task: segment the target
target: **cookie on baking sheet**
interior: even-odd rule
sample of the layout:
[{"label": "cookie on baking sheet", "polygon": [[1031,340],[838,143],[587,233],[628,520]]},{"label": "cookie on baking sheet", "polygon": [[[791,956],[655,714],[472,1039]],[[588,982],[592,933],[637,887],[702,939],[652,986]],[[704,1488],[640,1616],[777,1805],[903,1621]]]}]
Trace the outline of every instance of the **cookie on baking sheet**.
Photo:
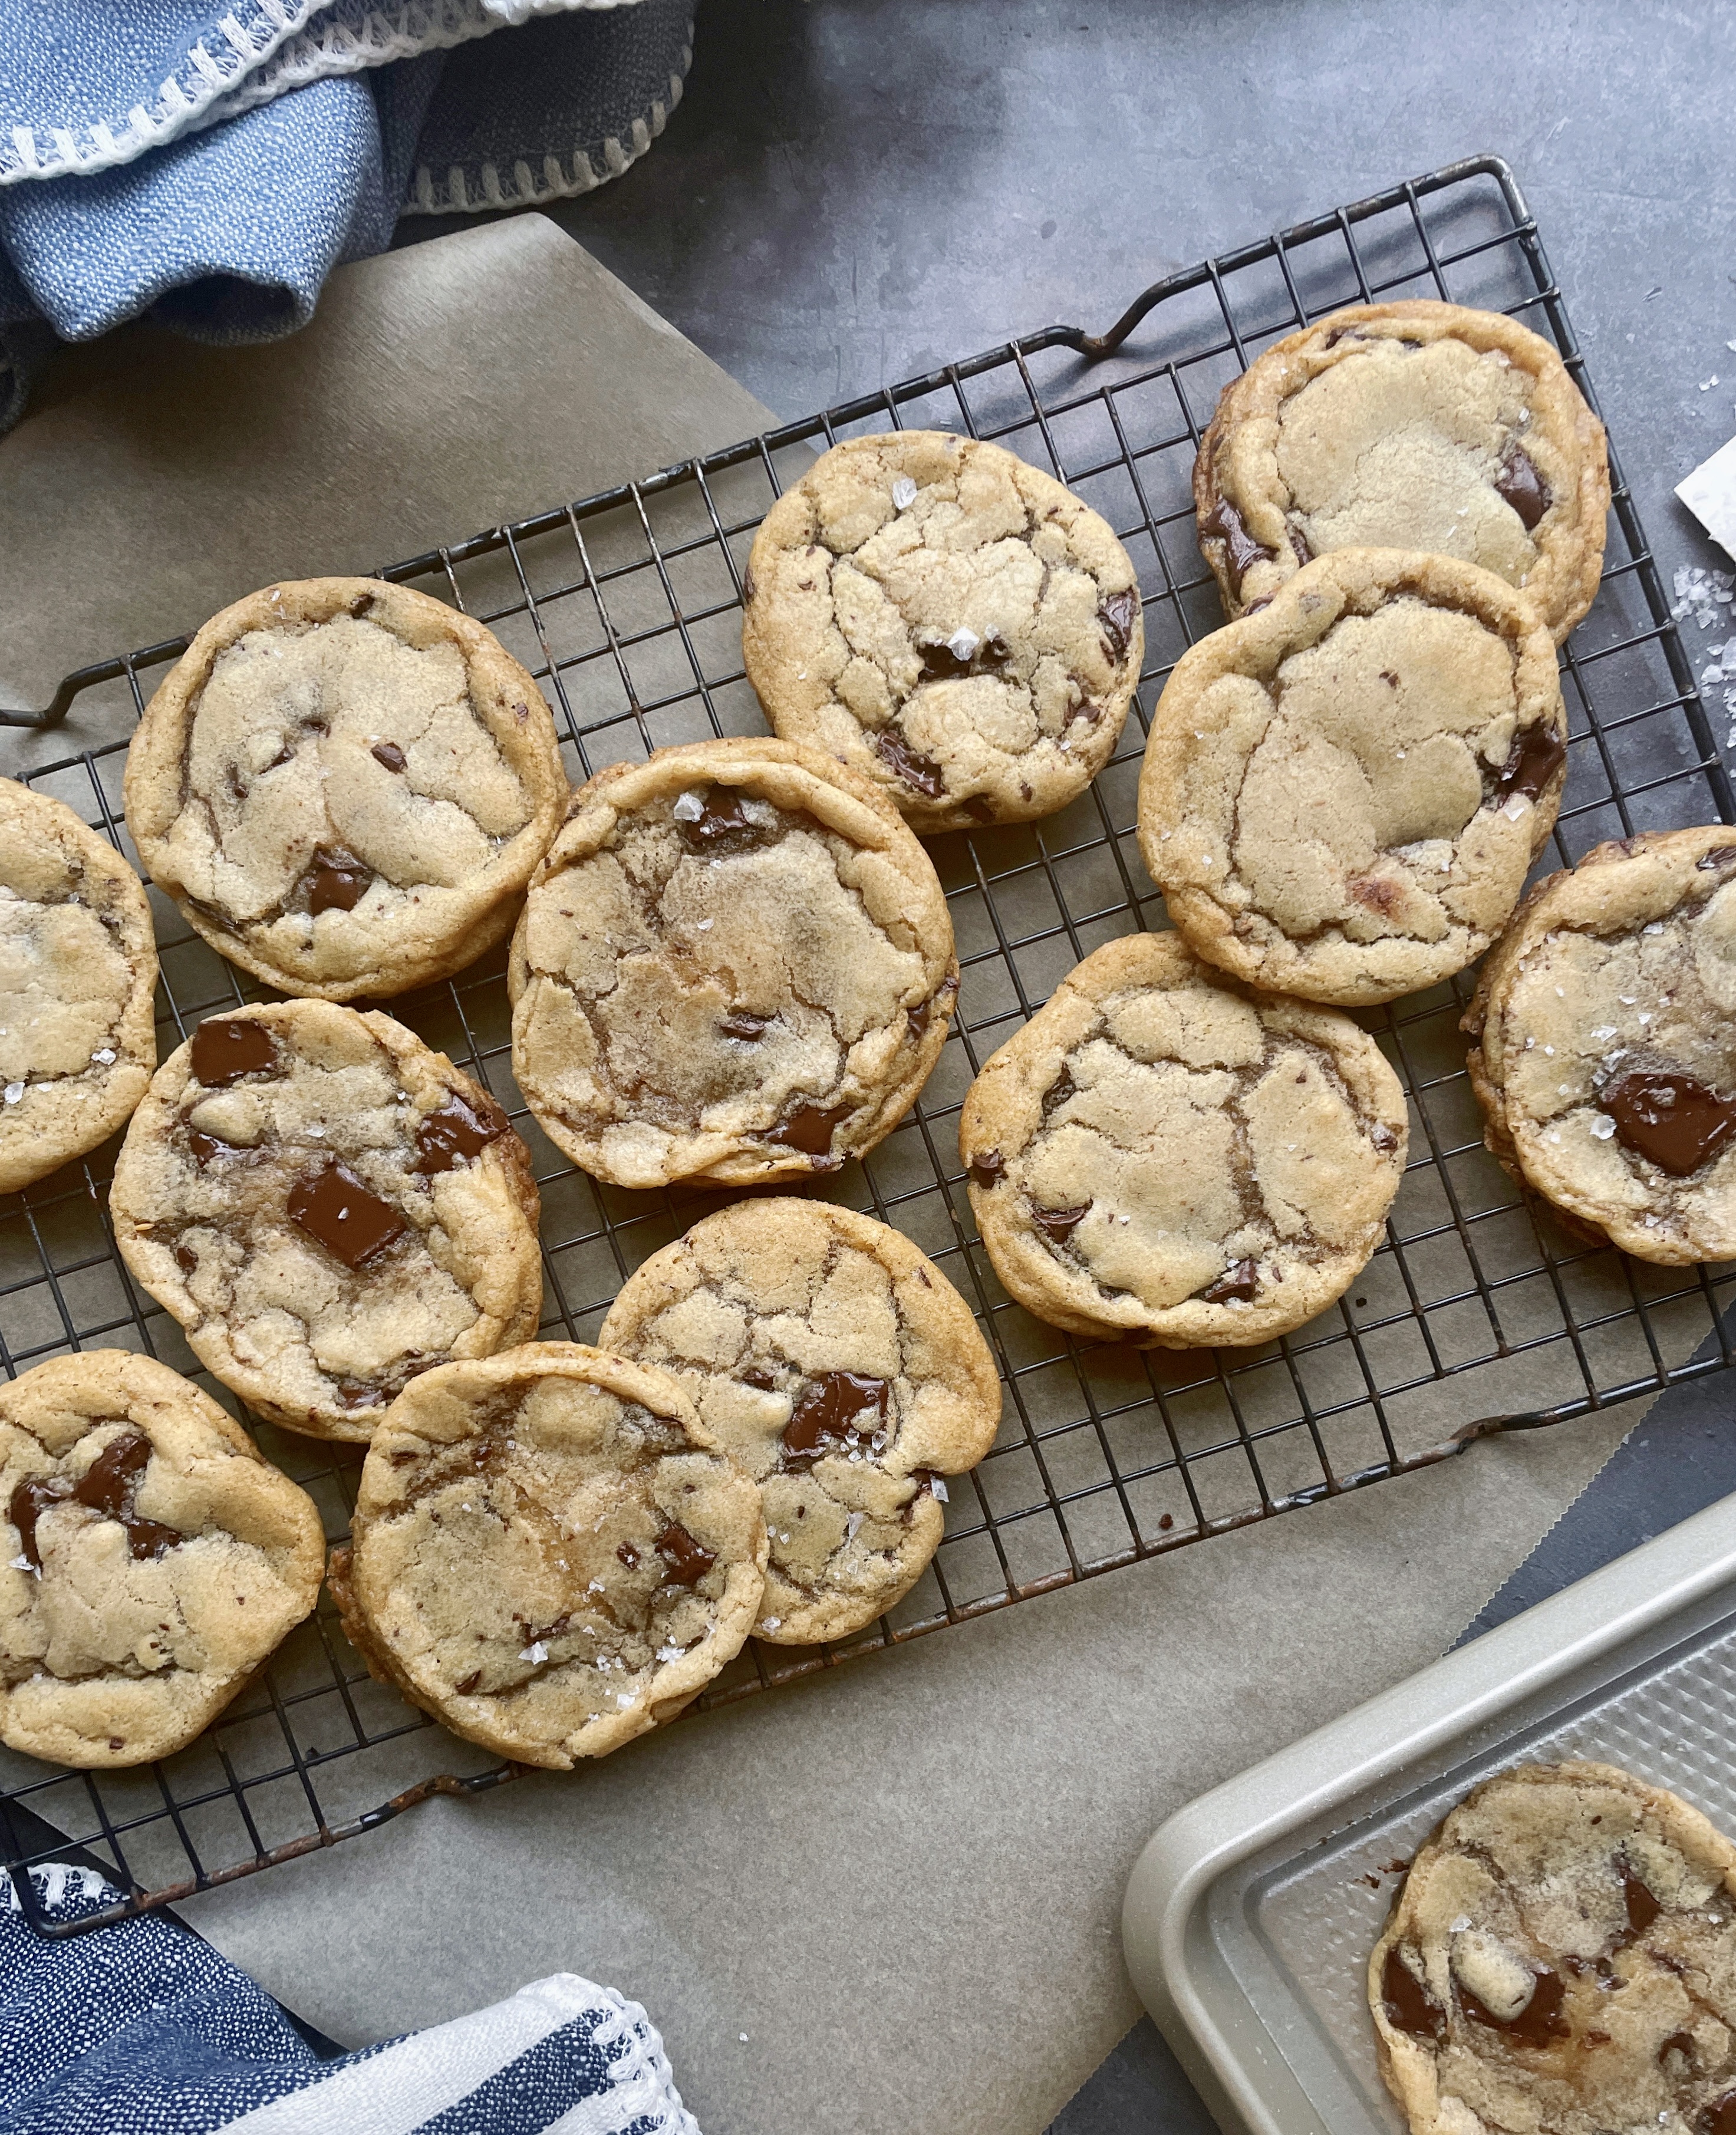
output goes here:
[{"label": "cookie on baking sheet", "polygon": [[1342,309],[1274,345],[1224,390],[1198,453],[1192,482],[1201,545],[1232,617],[1268,598],[1303,564],[1332,550],[1372,546],[1429,550],[1487,568],[1528,594],[1559,644],[1591,605],[1601,574],[1610,487],[1604,432],[1551,344],[1505,316],[1419,298]]},{"label": "cookie on baking sheet", "polygon": [[273,585],[233,604],[206,624],[151,700],[128,751],[126,813],[146,869],[201,935],[230,961],[286,993],[336,1000],[393,995],[457,971],[510,932],[524,886],[559,825],[568,789],[549,712],[532,678],[485,627],[429,596],[376,579],[333,578]]},{"label": "cookie on baking sheet", "polygon": [[1071,1333],[1167,1348],[1256,1344],[1299,1326],[1338,1298],[1375,1251],[1405,1165],[1408,1116],[1400,1082],[1374,1040],[1343,1014],[1245,987],[1194,957],[1177,934],[1140,934],[1110,942],[1079,965],[1028,1024],[991,1057],[968,1092],[959,1138],[979,1230],[1001,1283],[1035,1315]]},{"label": "cookie on baking sheet", "polygon": [[1568,2135],[1656,2128],[1722,2135],[1736,2123],[1736,1847],[1698,1811],[1662,1788],[1604,1764],[1524,1765],[1486,1782],[1466,1798],[1418,1852],[1369,1964],[1368,1988],[1382,2073],[1417,2135],[1477,2135],[1479,2130],[1527,2129]]},{"label": "cookie on baking sheet", "polygon": [[1736,1257],[1736,829],[1715,825],[1649,835],[1594,847],[1574,869],[1549,876],[1529,896],[1486,964],[1463,1028],[1476,1038],[1467,1065],[1486,1116],[1486,1140],[1506,1166],[1593,1234],[1644,1260],[1676,1265]]},{"label": "cookie on baking sheet", "polygon": [[526,1151],[497,1104],[478,1086],[391,1018],[319,1001],[250,1006],[206,1020],[158,1072],[128,1130],[114,1174],[109,1203],[118,1244],[132,1272],[182,1325],[200,1361],[262,1416],[318,1437],[365,1440],[409,1379],[437,1364],[490,1353],[535,1334],[542,1296],[538,1195]]},{"label": "cookie on baking sheet", "polygon": [[1139,585],[1131,560],[1106,521],[1058,482],[999,447],[941,432],[911,431],[853,439],[832,448],[766,514],[751,551],[742,630],[746,670],[777,733],[824,749],[877,782],[920,832],[1028,820],[1051,814],[1081,793],[1114,753],[1139,678],[1144,641]]},{"label": "cookie on baking sheet", "polygon": [[351,1639],[376,1674],[457,1733],[522,1763],[560,1769],[606,1753],[675,1715],[734,1657],[752,1630],[762,1595],[767,1545],[757,1489],[720,1450],[676,1379],[653,1368],[576,1343],[546,1343],[434,1371],[412,1382],[377,1433],[363,1470],[350,1549],[334,1554],[331,1583]]},{"label": "cookie on baking sheet", "polygon": [[0,778],[0,1193],[20,1189],[97,1145],[124,1122],[143,1096],[156,1063],[153,1003],[157,965],[152,921],[143,885],[112,845],[60,801]]},{"label": "cookie on baking sheet", "polygon": [[1139,793],[1139,845],[1173,922],[1200,955],[1255,985],[1341,1005],[1371,1005],[1438,983],[1480,956],[1509,917],[1555,820],[1566,774],[1566,723],[1553,646],[1528,602],[1494,575],[1449,559],[1395,550],[1344,549],[1292,576],[1262,610],[1202,640],[1175,666],[1153,717]]},{"label": "cookie on baking sheet", "polygon": [[968,1306],[937,1268],[897,1231],[859,1213],[816,1200],[773,1198],[743,1202],[706,1218],[643,1264],[622,1286],[597,1338],[602,1347],[655,1363],[680,1378],[717,1440],[759,1484],[770,1534],[770,1558],[757,1637],[795,1645],[842,1637],[868,1625],[909,1591],[933,1555],[945,1529],[935,1479],[974,1467],[993,1444],[1002,1407],[996,1367]]},{"label": "cookie on baking sheet", "polygon": [[326,1560],[322,1523],[311,1498],[260,1455],[245,1433],[209,1396],[152,1358],[114,1349],[54,1358],[0,1388],[0,1499],[12,1543],[0,1578],[0,1738],[12,1749],[65,1765],[93,1768],[133,1766],[182,1749],[229,1703],[254,1671],[314,1608]]},{"label": "cookie on baking sheet", "polygon": [[680,1179],[733,1185],[829,1172],[878,1143],[909,1108],[944,1043],[959,977],[946,902],[931,862],[906,825],[870,783],[814,749],[776,740],[722,740],[658,751],[646,762],[606,769],[576,795],[568,820],[533,881],[510,957],[514,1074],[534,1114],[556,1145],[592,1175],[624,1187],[655,1187]]}]

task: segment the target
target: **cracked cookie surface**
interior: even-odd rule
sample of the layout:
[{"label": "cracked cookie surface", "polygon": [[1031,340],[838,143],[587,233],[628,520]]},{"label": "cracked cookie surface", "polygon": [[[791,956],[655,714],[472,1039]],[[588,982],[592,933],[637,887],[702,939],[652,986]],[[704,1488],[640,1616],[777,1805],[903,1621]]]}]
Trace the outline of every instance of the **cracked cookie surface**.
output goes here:
[{"label": "cracked cookie surface", "polygon": [[11,1539],[0,1577],[0,1740],[34,1756],[83,1768],[126,1767],[173,1754],[210,1722],[316,1602],[326,1559],[321,1520],[310,1497],[261,1455],[244,1431],[209,1396],[152,1358],[102,1349],[51,1359],[0,1389],[0,1503]]},{"label": "cracked cookie surface", "polygon": [[1232,618],[1271,595],[1303,563],[1346,547],[1384,546],[1440,553],[1491,570],[1530,596],[1559,645],[1592,603],[1601,574],[1610,490],[1604,433],[1551,344],[1506,317],[1424,299],[1346,308],[1275,344],[1224,390],[1197,458],[1193,484],[1201,545]]},{"label": "cracked cookie surface", "polygon": [[1592,1233],[1644,1260],[1674,1265],[1736,1257],[1736,830],[1718,825],[1604,844],[1535,888],[1486,964],[1463,1027],[1476,1038],[1467,1065],[1486,1116],[1487,1145],[1503,1164]]},{"label": "cracked cookie surface", "polygon": [[770,1556],[757,1637],[796,1645],[844,1636],[874,1621],[913,1586],[943,1537],[944,1518],[933,1482],[974,1467],[990,1449],[1000,1417],[1000,1392],[994,1361],[964,1299],[912,1243],[889,1227],[851,1210],[805,1198],[745,1201],[705,1218],[642,1265],[621,1288],[598,1336],[601,1346],[654,1363],[679,1378],[716,1439],[759,1486],[770,1536]]},{"label": "cracked cookie surface", "polygon": [[1255,985],[1341,1005],[1375,1005],[1439,982],[1481,955],[1510,917],[1555,822],[1566,775],[1566,723],[1552,642],[1528,603],[1494,575],[1443,557],[1368,549],[1323,557],[1287,581],[1265,609],[1206,637],[1178,661],[1153,716],[1139,790],[1139,841],[1173,922],[1202,956]]},{"label": "cracked cookie surface", "polygon": [[510,964],[515,1076],[534,1116],[559,1148],[592,1175],[625,1187],[655,1187],[684,1177],[730,1185],[828,1172],[879,1142],[912,1102],[944,1043],[958,982],[950,916],[934,867],[910,830],[873,786],[816,752],[787,742],[750,740],[694,743],[602,772],[576,796],[569,818],[533,881]]},{"label": "cracked cookie surface", "polygon": [[530,676],[486,629],[430,597],[378,580],[327,578],[270,587],[230,606],[204,627],[150,702],[130,748],[126,777],[126,814],[147,870],[205,939],[230,961],[286,993],[337,1000],[393,995],[459,970],[510,931],[518,897],[558,825],[568,790],[549,712]]},{"label": "cracked cookie surface", "polygon": [[133,1273],[181,1324],[201,1361],[262,1416],[317,1436],[365,1441],[412,1376],[452,1359],[482,1356],[534,1334],[542,1296],[537,1193],[526,1150],[488,1093],[387,1015],[302,1000],[248,1008],[207,1019],[158,1072],[129,1129],[114,1178],[110,1205],[118,1245]]},{"label": "cracked cookie surface", "polygon": [[537,1343],[487,1360],[447,1367],[417,1379],[394,1405],[365,1462],[350,1551],[334,1555],[331,1582],[350,1637],[375,1672],[455,1732],[521,1762],[560,1769],[607,1752],[675,1716],[737,1654],[752,1628],[762,1588],[767,1542],[757,1489],[718,1448],[681,1386],[669,1374],[590,1347]]},{"label": "cracked cookie surface", "polygon": [[10,781],[0,779],[0,1193],[17,1190],[94,1147],[125,1121],[143,1096],[156,1063],[153,1003],[157,965],[150,911],[139,879],[113,846],[61,802]]},{"label": "cracked cookie surface", "polygon": [[1646,2128],[1719,2135],[1736,2119],[1736,1849],[1701,1813],[1673,1794],[1616,1767],[1574,1762],[1521,1766],[1486,1782],[1457,1807],[1417,1854],[1370,1963],[1367,1984],[1383,2074],[1417,2135],[1597,2135]]},{"label": "cracked cookie surface", "polygon": [[1139,586],[1131,560],[1105,520],[1059,483],[999,447],[938,432],[911,431],[855,439],[834,448],[767,513],[752,549],[742,630],[746,671],[776,733],[827,751],[876,782],[921,832],[1031,820],[1054,812],[1081,793],[1112,756],[1138,681],[1144,640]]},{"label": "cracked cookie surface", "polygon": [[1259,1343],[1301,1324],[1338,1298],[1374,1252],[1403,1170],[1408,1130],[1403,1089],[1375,1042],[1347,1017],[1302,1001],[1248,990],[1194,957],[1176,934],[1140,934],[1110,943],[1080,964],[1028,1024],[990,1058],[970,1089],[961,1116],[960,1145],[979,1231],[1003,1285],[1036,1316],[1073,1334],[1169,1348]]}]

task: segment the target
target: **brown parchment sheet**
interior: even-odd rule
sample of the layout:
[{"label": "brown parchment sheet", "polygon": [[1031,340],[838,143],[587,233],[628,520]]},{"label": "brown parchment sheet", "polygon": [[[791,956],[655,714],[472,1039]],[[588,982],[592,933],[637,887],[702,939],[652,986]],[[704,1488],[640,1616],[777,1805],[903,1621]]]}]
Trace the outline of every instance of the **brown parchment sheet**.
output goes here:
[{"label": "brown parchment sheet", "polygon": [[[1154,1824],[1194,1794],[1437,1656],[1584,1487],[1642,1411],[1636,1406],[1488,1443],[1436,1468],[1235,1532],[695,1718],[573,1777],[529,1778],[473,1802],[437,1801],[379,1832],[190,1902],[186,1917],[296,2010],[346,2043],[381,2037],[470,2009],[551,1969],[573,1969],[644,2001],[664,2031],[683,2090],[708,2135],[1011,2135],[1041,2128],[1137,2015],[1115,1926],[1125,1871]],[[750,435],[771,416],[547,220],[527,215],[343,269],[306,334],[264,351],[205,351],[141,328],[67,357],[0,459],[0,697],[40,703],[67,668],[193,627],[221,603],[274,577],[367,568]],[[1572,1397],[1584,1384],[1560,1343],[1415,1389],[1388,1408],[1401,1453],[1431,1445],[1469,1417]],[[428,1730],[322,1770],[328,1814],[357,1812],[433,1769],[476,1770],[490,1760]],[[61,734],[0,736],[8,772],[123,733],[131,716],[118,692],[83,699]],[[1560,1323],[1542,1285],[1503,1307],[1513,1335]],[[1065,942],[1021,956],[1027,990],[1041,999],[1067,967]],[[1653,1320],[1674,1361],[1705,1331],[1704,1309]],[[1342,1348],[1305,1366],[1323,1403],[1351,1362]],[[933,1091],[955,1104],[969,1067],[950,1045]],[[1595,1339],[1629,1346],[1634,1377],[1651,1363],[1632,1319]],[[1575,1271],[1584,1318],[1619,1274]],[[1045,1530],[1032,1523],[1027,1577],[1042,1574]],[[616,535],[588,529],[599,569]],[[164,1322],[166,1361],[188,1363]],[[1597,1358],[1606,1384],[1627,1353]],[[1197,1428],[1221,1430],[1202,1395]]]}]

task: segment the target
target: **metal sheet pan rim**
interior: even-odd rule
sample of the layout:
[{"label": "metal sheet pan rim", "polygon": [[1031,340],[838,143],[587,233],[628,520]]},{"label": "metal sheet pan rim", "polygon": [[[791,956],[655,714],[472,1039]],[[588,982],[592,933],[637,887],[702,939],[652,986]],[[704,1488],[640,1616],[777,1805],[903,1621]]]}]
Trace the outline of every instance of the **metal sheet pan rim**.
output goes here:
[{"label": "metal sheet pan rim", "polygon": [[[1487,1726],[1736,1580],[1736,1495],[1725,1498],[1199,1797],[1163,1823],[1143,1849],[1130,1876],[1123,1910],[1123,1946],[1135,1989],[1222,2123],[1271,2135],[1300,2135],[1294,2117],[1275,2118],[1250,2060],[1265,2041],[1291,2074],[1262,2016],[1237,1987],[1214,2002],[1192,1973],[1187,1940],[1212,1890],[1228,1872],[1289,1837],[1317,1833],[1323,1820],[1352,1821],[1350,1806],[1476,1729]],[[1247,2038],[1231,2038],[1226,2017]]]}]

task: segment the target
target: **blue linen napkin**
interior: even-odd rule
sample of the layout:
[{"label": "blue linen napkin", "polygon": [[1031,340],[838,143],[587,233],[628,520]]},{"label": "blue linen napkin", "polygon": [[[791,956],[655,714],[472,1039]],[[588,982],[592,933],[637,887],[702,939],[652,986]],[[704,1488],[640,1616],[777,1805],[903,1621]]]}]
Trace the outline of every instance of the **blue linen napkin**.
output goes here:
[{"label": "blue linen napkin", "polygon": [[[242,2135],[701,2135],[679,2097],[659,2036],[642,2007],[573,1974],[554,1974],[476,2014],[336,2058],[320,2059],[261,1987],[188,1929],[148,1915],[60,1941],[42,1938],[27,1923],[10,1881],[0,1881],[0,2135],[204,2135],[220,2128]],[[43,1911],[68,1920],[119,1901],[120,1893],[91,1870],[53,1864],[31,1871]]]},{"label": "blue linen napkin", "polygon": [[[199,340],[233,345],[273,338],[305,324],[332,266],[386,248],[399,215],[521,205],[582,192],[624,170],[661,130],[690,64],[694,0],[0,0],[0,432],[22,414],[31,377],[56,339],[87,340],[143,313]],[[446,70],[446,50],[508,27],[513,34]]]}]

